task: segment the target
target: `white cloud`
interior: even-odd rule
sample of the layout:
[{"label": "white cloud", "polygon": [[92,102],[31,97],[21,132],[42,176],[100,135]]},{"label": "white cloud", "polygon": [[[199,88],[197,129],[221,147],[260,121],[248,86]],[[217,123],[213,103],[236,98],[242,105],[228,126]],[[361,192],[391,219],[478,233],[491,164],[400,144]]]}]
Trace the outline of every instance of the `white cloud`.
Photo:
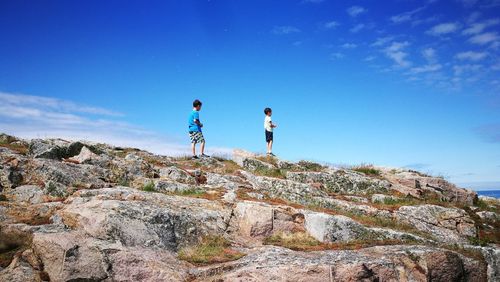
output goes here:
[{"label": "white cloud", "polygon": [[335,21],[331,21],[329,22],[328,22],[324,24],[324,28],[329,29],[333,29],[337,27],[338,25],[339,27],[339,23]]},{"label": "white cloud", "polygon": [[430,72],[434,72],[439,70],[443,67],[442,66],[441,64],[428,64],[430,65],[426,65],[418,67],[411,68],[410,71],[411,74],[417,74]]},{"label": "white cloud", "polygon": [[292,26],[276,26],[272,28],[272,33],[280,35],[283,35],[297,33],[301,32],[301,30],[296,27]]},{"label": "white cloud", "polygon": [[385,45],[393,40],[393,38],[392,36],[389,36],[385,37],[377,38],[376,41],[371,44],[372,47],[377,47]]},{"label": "white cloud", "polygon": [[456,32],[460,27],[461,26],[457,23],[453,22],[449,22],[447,23],[443,23],[436,25],[430,29],[426,32],[427,34],[435,36],[439,36],[448,34]]},{"label": "white cloud", "polygon": [[480,34],[474,36],[469,39],[469,43],[470,42],[474,44],[483,45],[494,42],[500,39],[500,38],[496,32],[488,32]]},{"label": "white cloud", "polygon": [[424,9],[425,9],[425,7],[421,7],[410,11],[406,12],[390,17],[390,19],[393,23],[398,24],[410,21],[414,19],[415,14],[416,14]]},{"label": "white cloud", "polygon": [[392,42],[392,44],[383,50],[385,54],[388,58],[392,59],[397,67],[405,68],[411,66],[411,62],[406,59],[408,55],[404,50],[409,44],[410,43],[406,41],[404,42]]},{"label": "white cloud", "polygon": [[458,0],[466,7],[471,7],[475,5],[478,1],[479,0]]},{"label": "white cloud", "polygon": [[430,62],[434,62],[436,59],[436,53],[435,49],[431,48],[427,48],[423,50],[422,51],[422,55],[426,61]]},{"label": "white cloud", "polygon": [[465,51],[467,52],[461,52],[457,54],[456,55],[455,57],[460,60],[464,60],[477,61],[484,59],[487,55],[487,53],[485,52]]},{"label": "white cloud", "polygon": [[477,34],[483,32],[486,28],[500,24],[500,19],[496,18],[492,19],[491,19],[476,23],[471,24],[471,26],[464,30],[463,30],[462,34],[467,35],[472,35]]},{"label": "white cloud", "polygon": [[365,57],[364,61],[369,62],[370,62],[376,59],[376,57],[374,56],[369,56]]},{"label": "white cloud", "polygon": [[357,6],[351,6],[346,10],[348,14],[352,17],[357,17],[359,15],[367,12],[367,9],[363,8],[365,7]]},{"label": "white cloud", "polygon": [[344,54],[343,54],[339,52],[335,52],[335,53],[330,54],[330,60],[334,60],[341,59],[345,57]]},{"label": "white cloud", "polygon": [[413,26],[417,26],[423,24],[427,24],[431,23],[436,22],[440,19],[440,16],[436,15],[434,15],[432,16],[420,19],[416,19],[412,21],[411,25]]},{"label": "white cloud", "polygon": [[93,107],[85,105],[78,105],[72,102],[53,98],[46,97],[25,95],[19,94],[15,94],[0,92],[0,100],[13,105],[18,105],[29,106],[38,105],[46,107],[50,109],[64,109],[67,111],[90,114],[98,115],[115,116],[123,116],[123,114],[118,112],[102,108],[97,107]]},{"label": "white cloud", "polygon": [[360,23],[356,25],[350,29],[350,32],[355,33],[359,32],[360,31],[366,27],[366,25],[361,23]]},{"label": "white cloud", "polygon": [[357,47],[357,45],[353,43],[345,43],[341,45],[342,48],[347,49],[353,49]]},{"label": "white cloud", "polygon": [[[135,125],[126,122],[122,119],[124,115],[102,108],[86,106],[69,101],[52,98],[0,92],[0,131],[24,138],[61,138],[71,140],[83,140],[106,143],[119,146],[135,147],[151,151],[158,154],[175,155],[188,155],[190,150],[187,140],[185,144],[179,139],[162,135]],[[211,148],[211,153],[219,153],[228,154],[231,150],[222,148]]]},{"label": "white cloud", "polygon": [[459,76],[465,73],[476,72],[482,69],[482,65],[478,64],[466,64],[464,65],[457,65],[453,66],[453,68],[455,76]]}]

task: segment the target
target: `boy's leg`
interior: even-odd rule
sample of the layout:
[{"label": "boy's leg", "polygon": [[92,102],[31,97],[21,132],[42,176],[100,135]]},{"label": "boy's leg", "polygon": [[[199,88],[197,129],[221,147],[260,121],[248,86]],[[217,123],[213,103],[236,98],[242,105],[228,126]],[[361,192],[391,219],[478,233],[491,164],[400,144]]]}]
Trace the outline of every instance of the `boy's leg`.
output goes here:
[{"label": "boy's leg", "polygon": [[196,156],[196,143],[192,142],[191,145],[192,151],[192,155],[195,156]]},{"label": "boy's leg", "polygon": [[204,155],[205,143],[205,141],[202,141],[200,146],[201,154],[202,155]]},{"label": "boy's leg", "polygon": [[268,150],[269,153],[272,153],[272,149],[273,141],[272,139],[270,142],[269,140],[268,147],[269,147]]}]

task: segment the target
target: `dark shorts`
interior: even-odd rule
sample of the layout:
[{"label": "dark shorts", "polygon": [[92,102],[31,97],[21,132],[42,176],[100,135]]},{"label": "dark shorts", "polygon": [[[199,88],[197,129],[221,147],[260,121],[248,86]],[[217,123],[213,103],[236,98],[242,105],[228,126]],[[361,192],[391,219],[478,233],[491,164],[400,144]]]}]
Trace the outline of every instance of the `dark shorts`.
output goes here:
[{"label": "dark shorts", "polygon": [[273,140],[273,132],[270,132],[266,130],[265,132],[266,142],[274,141]]},{"label": "dark shorts", "polygon": [[198,144],[196,143],[201,143],[205,142],[204,136],[203,136],[202,132],[189,132],[190,138],[191,139],[191,143]]}]

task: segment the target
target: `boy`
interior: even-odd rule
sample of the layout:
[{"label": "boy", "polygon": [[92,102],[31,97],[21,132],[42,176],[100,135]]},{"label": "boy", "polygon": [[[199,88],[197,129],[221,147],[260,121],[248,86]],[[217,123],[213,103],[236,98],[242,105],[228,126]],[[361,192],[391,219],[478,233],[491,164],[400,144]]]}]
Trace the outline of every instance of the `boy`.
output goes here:
[{"label": "boy", "polygon": [[200,159],[196,154],[196,144],[200,142],[201,157],[210,157],[204,154],[205,140],[201,129],[203,125],[200,121],[199,116],[199,112],[202,106],[202,102],[196,99],[193,103],[193,110],[190,115],[188,120],[189,126],[189,133],[191,141],[192,155],[192,159]]},{"label": "boy", "polygon": [[273,124],[271,118],[272,114],[272,110],[270,108],[266,108],[265,107],[264,112],[266,116],[264,122],[265,134],[267,146],[267,155],[270,156],[276,156],[272,153],[273,137],[273,129],[277,127],[277,125]]}]

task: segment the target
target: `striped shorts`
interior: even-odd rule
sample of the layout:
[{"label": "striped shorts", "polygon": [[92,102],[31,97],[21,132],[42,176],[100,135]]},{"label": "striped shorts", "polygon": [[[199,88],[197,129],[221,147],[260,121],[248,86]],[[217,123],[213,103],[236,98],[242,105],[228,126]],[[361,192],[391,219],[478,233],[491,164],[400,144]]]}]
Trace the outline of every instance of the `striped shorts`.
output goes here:
[{"label": "striped shorts", "polygon": [[198,144],[196,143],[201,143],[205,142],[204,136],[203,136],[202,132],[189,132],[190,138],[191,139],[191,143]]}]

